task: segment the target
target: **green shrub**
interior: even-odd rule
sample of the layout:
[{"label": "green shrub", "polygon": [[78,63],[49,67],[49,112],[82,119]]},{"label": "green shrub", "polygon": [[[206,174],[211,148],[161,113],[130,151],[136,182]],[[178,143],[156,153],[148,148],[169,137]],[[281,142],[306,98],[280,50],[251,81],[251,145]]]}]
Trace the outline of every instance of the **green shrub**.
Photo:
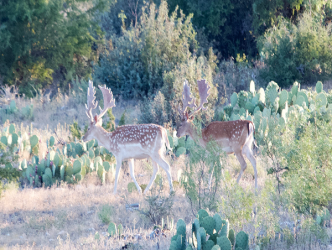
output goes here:
[{"label": "green shrub", "polygon": [[98,214],[99,219],[105,224],[109,224],[111,221],[111,217],[113,213],[113,210],[111,206],[107,204],[106,204],[102,206]]},{"label": "green shrub", "polygon": [[331,157],[332,143],[330,132],[332,128],[332,124],[315,118],[313,122],[302,128],[303,130],[298,139],[293,141],[293,143],[289,145],[289,153],[284,155],[285,159],[287,162],[288,171],[284,175],[285,180],[284,182],[285,190],[283,193],[283,198],[300,213],[308,213],[315,214],[328,205],[332,198],[332,183],[329,181],[332,177],[332,161]]},{"label": "green shrub", "polygon": [[125,110],[122,115],[119,121],[119,124],[117,125],[121,126],[126,124],[126,110]]},{"label": "green shrub", "polygon": [[123,29],[123,35],[119,36],[113,35],[109,41],[109,46],[100,56],[100,60],[99,64],[95,66],[95,78],[112,89],[114,96],[120,95],[126,99],[130,99],[134,97],[143,98],[149,94],[153,94],[163,86],[163,73],[168,72],[175,68],[178,64],[186,61],[191,56],[190,49],[196,48],[195,32],[191,23],[191,14],[187,18],[182,12],[179,16],[175,10],[169,18],[167,3],[166,1],[162,1],[158,9],[155,4],[147,4],[143,7],[140,22],[134,27]]},{"label": "green shrub", "polygon": [[295,81],[299,81],[307,83],[311,83],[314,81],[328,79],[332,74],[332,41],[331,37],[332,29],[332,25],[326,25],[319,19],[306,13],[300,17],[295,25],[283,19],[280,20],[278,25],[268,30],[264,36],[260,38],[259,47],[262,58],[268,67],[261,69],[260,75],[266,82],[275,81],[282,87],[288,87]]},{"label": "green shrub", "polygon": [[207,149],[204,148],[199,145],[195,145],[190,148],[189,163],[185,165],[184,172],[181,177],[181,183],[184,188],[186,196],[190,201],[192,207],[192,211],[197,211],[203,208],[207,208],[211,210],[215,210],[217,206],[218,191],[220,191],[221,183],[220,181],[221,177],[221,168],[219,152],[218,151],[219,147],[213,142],[208,144]]},{"label": "green shrub", "polygon": [[74,141],[75,139],[75,138],[79,140],[81,139],[82,135],[81,128],[79,126],[77,121],[74,121],[74,123],[68,127],[70,127],[71,136],[70,140]]}]

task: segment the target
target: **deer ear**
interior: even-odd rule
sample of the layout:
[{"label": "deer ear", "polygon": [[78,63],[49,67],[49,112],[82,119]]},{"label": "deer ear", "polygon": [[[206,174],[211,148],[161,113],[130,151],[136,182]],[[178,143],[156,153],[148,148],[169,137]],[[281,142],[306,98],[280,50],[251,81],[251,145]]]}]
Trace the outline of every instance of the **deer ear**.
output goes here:
[{"label": "deer ear", "polygon": [[96,123],[98,122],[98,118],[96,114],[94,117],[95,124]]}]

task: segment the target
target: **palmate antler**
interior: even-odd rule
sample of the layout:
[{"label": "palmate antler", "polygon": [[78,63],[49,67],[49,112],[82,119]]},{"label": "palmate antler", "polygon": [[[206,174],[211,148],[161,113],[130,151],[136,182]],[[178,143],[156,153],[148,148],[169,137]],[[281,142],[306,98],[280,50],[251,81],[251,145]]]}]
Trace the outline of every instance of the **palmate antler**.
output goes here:
[{"label": "palmate antler", "polygon": [[196,107],[195,103],[195,99],[192,97],[191,96],[190,88],[186,79],[184,82],[183,88],[182,99],[182,110],[179,105],[178,110],[181,117],[182,118],[186,118],[184,117],[188,114],[186,110],[187,110],[187,107],[191,108],[195,108]]},{"label": "palmate antler", "polygon": [[[104,108],[102,110],[100,106],[99,105],[100,113],[97,117],[97,120],[101,119],[105,113],[106,113],[109,108],[115,107],[115,101],[112,94],[111,90],[106,87],[106,85],[103,87],[99,85],[98,87],[99,87],[103,95],[104,104]],[[92,110],[97,108],[98,104],[98,101],[95,101],[96,97],[95,96],[95,86],[94,88],[93,83],[90,79],[89,82],[89,87],[87,92],[87,96],[86,113],[89,119],[93,122],[93,117]]]},{"label": "palmate antler", "polygon": [[[207,81],[204,79],[197,81],[200,99],[200,105],[197,107],[195,103],[195,99],[191,96],[190,88],[188,84],[187,79],[184,83],[184,87],[182,97],[182,104],[183,106],[182,111],[179,107],[179,113],[182,119],[183,118],[187,118],[194,116],[198,111],[202,110],[206,110],[206,108],[204,108],[204,104],[209,102],[208,101],[207,99],[210,94],[209,92],[210,88]],[[187,107],[194,108],[195,108],[190,115],[189,113],[188,115]]]},{"label": "palmate antler", "polygon": [[99,105],[100,113],[98,116],[98,119],[102,118],[102,116],[106,113],[109,108],[111,108],[115,107],[115,101],[112,94],[111,89],[108,89],[105,84],[104,87],[101,87],[100,85],[98,86],[102,92],[103,96],[104,103],[104,107],[102,110],[100,106]]},{"label": "palmate antler", "polygon": [[85,105],[86,109],[86,113],[89,119],[93,122],[93,117],[92,110],[97,108],[98,102],[99,101],[95,102],[96,97],[95,96],[95,86],[94,88],[93,83],[90,79],[89,81],[89,86],[87,92],[87,104]]}]

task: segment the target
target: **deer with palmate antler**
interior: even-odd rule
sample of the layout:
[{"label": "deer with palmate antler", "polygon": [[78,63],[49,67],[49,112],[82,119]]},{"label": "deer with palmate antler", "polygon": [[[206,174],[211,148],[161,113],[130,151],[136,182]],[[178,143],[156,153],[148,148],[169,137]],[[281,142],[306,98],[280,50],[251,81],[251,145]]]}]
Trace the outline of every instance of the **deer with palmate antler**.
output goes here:
[{"label": "deer with palmate antler", "polygon": [[[241,120],[222,122],[218,121],[212,122],[206,127],[202,129],[201,134],[198,133],[192,121],[195,114],[200,110],[206,110],[203,105],[208,102],[207,99],[209,95],[210,86],[208,84],[206,80],[197,80],[200,99],[200,103],[198,108],[195,103],[195,99],[191,95],[190,88],[186,80],[184,83],[182,98],[182,110],[179,106],[178,110],[181,120],[177,127],[177,136],[180,137],[187,135],[191,136],[194,140],[199,142],[204,148],[210,140],[214,140],[221,149],[227,153],[230,154],[234,153],[241,165],[241,170],[237,179],[238,183],[247,166],[244,156],[245,154],[253,166],[255,178],[255,187],[257,190],[257,177],[256,160],[252,151],[252,146],[254,142],[254,132],[255,130],[253,122],[246,120]],[[187,108],[193,109],[192,113],[189,114]]]},{"label": "deer with palmate antler", "polygon": [[116,194],[119,175],[119,171],[122,165],[122,160],[128,160],[129,166],[130,174],[139,192],[143,193],[135,178],[134,171],[134,159],[143,159],[151,157],[153,165],[153,173],[149,183],[144,192],[145,195],[155,180],[158,169],[158,165],[166,171],[171,193],[173,191],[172,178],[169,164],[166,161],[164,157],[166,150],[165,144],[171,150],[166,129],[158,125],[152,124],[130,125],[117,127],[115,131],[111,132],[107,132],[102,126],[102,116],[106,113],[109,108],[115,107],[115,102],[111,90],[105,87],[98,86],[103,94],[104,105],[103,109],[99,108],[101,114],[93,116],[92,110],[96,108],[98,104],[95,100],[95,89],[91,80],[88,87],[86,111],[87,115],[90,120],[90,124],[86,134],[82,137],[83,141],[88,141],[94,139],[98,140],[98,144],[104,147],[111,152],[112,152],[116,159],[116,165],[114,189],[114,194]]}]

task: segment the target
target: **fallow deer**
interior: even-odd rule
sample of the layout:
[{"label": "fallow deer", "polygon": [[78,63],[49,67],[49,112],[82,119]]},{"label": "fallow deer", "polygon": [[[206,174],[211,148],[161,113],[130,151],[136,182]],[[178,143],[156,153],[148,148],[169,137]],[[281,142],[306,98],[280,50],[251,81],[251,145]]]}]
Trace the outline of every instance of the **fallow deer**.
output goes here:
[{"label": "fallow deer", "polygon": [[[191,95],[190,88],[187,81],[184,82],[184,87],[182,97],[182,110],[179,106],[178,110],[181,120],[180,124],[177,127],[177,136],[180,137],[187,135],[191,136],[196,141],[198,141],[201,146],[205,147],[209,141],[214,140],[222,150],[229,154],[234,153],[241,165],[241,170],[237,179],[238,183],[241,177],[247,166],[243,154],[247,157],[253,166],[255,178],[255,187],[257,190],[257,179],[256,160],[252,151],[252,146],[254,142],[254,132],[255,130],[253,122],[246,120],[225,121],[225,122],[218,121],[212,122],[206,127],[202,129],[201,134],[198,133],[192,121],[195,114],[200,110],[206,110],[203,105],[208,102],[207,99],[209,95],[209,91],[210,87],[206,80],[197,80],[200,99],[200,103],[198,108],[195,103],[195,99]],[[187,108],[192,109],[192,113],[189,114]]]},{"label": "fallow deer", "polygon": [[149,183],[145,189],[144,194],[149,190],[155,179],[158,171],[158,165],[165,170],[167,175],[171,193],[173,190],[172,179],[169,165],[164,158],[166,151],[165,144],[170,150],[170,145],[168,139],[166,129],[158,125],[152,124],[128,125],[117,127],[115,131],[111,132],[107,132],[102,126],[102,116],[106,113],[109,108],[115,107],[115,102],[111,90],[106,87],[98,86],[103,94],[104,106],[102,110],[99,106],[100,114],[93,117],[92,110],[97,108],[98,102],[95,102],[95,89],[91,80],[90,79],[87,97],[86,114],[90,120],[90,124],[86,134],[82,137],[83,141],[88,141],[94,139],[98,140],[98,144],[104,147],[111,152],[112,152],[116,159],[116,165],[114,189],[114,194],[116,194],[119,172],[123,160],[128,160],[129,166],[130,174],[139,192],[143,193],[135,178],[134,171],[134,159],[142,159],[151,157],[153,165],[153,173]]}]

